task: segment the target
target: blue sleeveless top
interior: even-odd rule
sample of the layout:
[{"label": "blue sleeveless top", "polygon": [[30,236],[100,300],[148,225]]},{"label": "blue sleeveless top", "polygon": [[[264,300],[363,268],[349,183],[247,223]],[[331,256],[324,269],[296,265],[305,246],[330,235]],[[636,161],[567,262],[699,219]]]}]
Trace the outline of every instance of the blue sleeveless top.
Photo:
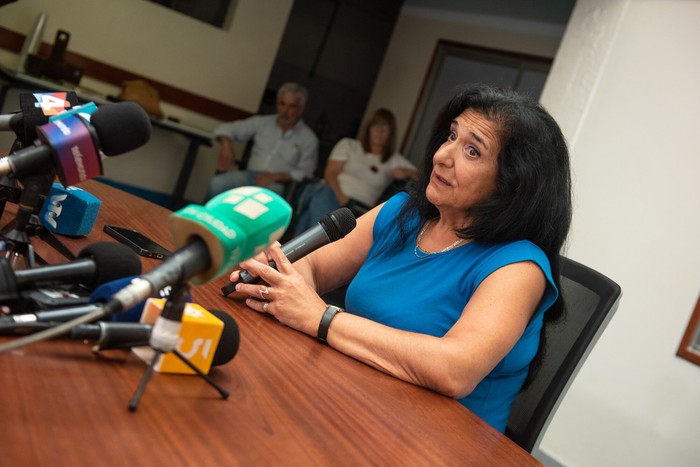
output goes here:
[{"label": "blue sleeveless top", "polygon": [[419,258],[414,255],[415,237],[420,227],[418,217],[410,228],[409,240],[398,249],[386,250],[400,234],[396,216],[408,198],[404,192],[389,199],[378,214],[373,229],[373,243],[367,258],[348,288],[346,299],[346,311],[398,329],[440,337],[444,336],[460,317],[464,308],[480,283],[491,273],[503,266],[517,262],[532,261],[542,269],[547,281],[544,295],[533,317],[515,346],[477,386],[469,395],[458,401],[502,433],[505,429],[512,402],[525,381],[530,363],[537,351],[544,313],[556,300],[558,293],[553,281],[549,261],[541,249],[529,241],[493,244],[471,242],[446,252]]}]

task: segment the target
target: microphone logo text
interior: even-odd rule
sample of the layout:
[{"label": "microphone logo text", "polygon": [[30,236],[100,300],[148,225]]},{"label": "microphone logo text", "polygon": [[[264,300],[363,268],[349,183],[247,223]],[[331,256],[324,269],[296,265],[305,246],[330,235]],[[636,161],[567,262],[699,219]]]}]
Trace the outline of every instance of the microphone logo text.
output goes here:
[{"label": "microphone logo text", "polygon": [[50,202],[47,206],[47,210],[45,214],[44,219],[52,228],[57,229],[57,222],[56,218],[60,216],[62,211],[62,206],[61,202],[67,198],[67,194],[59,194],[51,197]]}]

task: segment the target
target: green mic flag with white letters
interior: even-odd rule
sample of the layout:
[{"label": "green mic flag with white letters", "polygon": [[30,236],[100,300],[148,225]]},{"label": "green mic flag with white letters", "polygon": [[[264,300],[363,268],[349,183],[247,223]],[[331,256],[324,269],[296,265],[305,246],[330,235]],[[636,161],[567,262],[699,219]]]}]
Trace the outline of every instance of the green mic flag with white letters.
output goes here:
[{"label": "green mic flag with white letters", "polygon": [[192,278],[192,284],[201,284],[217,278],[234,269],[237,264],[265,250],[282,236],[291,221],[292,209],[282,197],[268,189],[260,187],[239,187],[222,193],[213,198],[203,206],[190,205],[172,214],[170,218],[171,229],[177,249],[184,246],[195,236],[202,238],[207,245],[212,259],[210,268]]}]

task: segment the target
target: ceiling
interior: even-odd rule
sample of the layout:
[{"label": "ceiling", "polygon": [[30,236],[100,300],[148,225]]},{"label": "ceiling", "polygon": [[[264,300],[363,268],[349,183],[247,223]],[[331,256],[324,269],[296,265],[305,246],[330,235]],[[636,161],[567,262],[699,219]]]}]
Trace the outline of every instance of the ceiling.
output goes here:
[{"label": "ceiling", "polygon": [[467,14],[517,19],[526,21],[566,25],[577,0],[404,0],[403,7],[409,7]]}]

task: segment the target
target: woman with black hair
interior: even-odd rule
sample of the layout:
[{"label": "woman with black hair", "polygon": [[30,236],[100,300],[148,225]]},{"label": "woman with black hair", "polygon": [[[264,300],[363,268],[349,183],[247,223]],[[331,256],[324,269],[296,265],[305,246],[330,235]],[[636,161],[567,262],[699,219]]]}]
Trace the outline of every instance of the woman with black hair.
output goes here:
[{"label": "woman with black hair", "polygon": [[[568,150],[558,125],[540,105],[512,91],[480,85],[466,87],[449,102],[435,122],[419,182],[408,193],[400,193],[360,218],[357,227],[343,239],[330,244],[291,265],[276,245],[263,256],[243,262],[240,266],[261,277],[267,285],[237,285],[249,308],[275,316],[282,323],[310,335],[344,353],[396,377],[453,397],[500,431],[505,429],[512,401],[522,387],[539,346],[543,319],[556,316],[563,309],[558,293],[558,257],[572,219]],[[323,302],[319,294],[348,283],[345,313]],[[267,260],[275,260],[279,270],[267,266]],[[230,280],[238,280],[238,272],[233,272]]]}]

